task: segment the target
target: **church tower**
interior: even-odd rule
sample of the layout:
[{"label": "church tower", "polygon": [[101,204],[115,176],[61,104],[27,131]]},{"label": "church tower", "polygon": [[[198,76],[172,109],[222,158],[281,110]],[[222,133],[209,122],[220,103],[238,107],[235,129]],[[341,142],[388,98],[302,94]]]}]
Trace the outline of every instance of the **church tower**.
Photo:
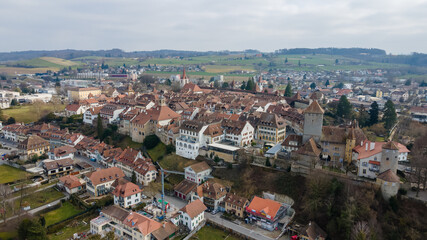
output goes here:
[{"label": "church tower", "polygon": [[180,85],[182,88],[185,84],[189,83],[189,80],[186,74],[185,67],[183,67],[183,74],[180,79]]},{"label": "church tower", "polygon": [[316,142],[319,142],[322,134],[323,118],[324,111],[317,101],[313,101],[304,111],[304,118],[303,139],[303,143],[307,142],[312,136]]}]

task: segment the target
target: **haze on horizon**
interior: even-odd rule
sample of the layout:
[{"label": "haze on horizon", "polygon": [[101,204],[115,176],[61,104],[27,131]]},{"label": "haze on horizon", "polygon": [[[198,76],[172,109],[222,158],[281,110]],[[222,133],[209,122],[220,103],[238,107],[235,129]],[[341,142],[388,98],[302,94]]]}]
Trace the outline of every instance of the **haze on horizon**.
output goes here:
[{"label": "haze on horizon", "polygon": [[93,50],[119,48],[128,51],[167,49],[204,51],[213,50],[233,50],[256,49],[263,51],[272,51],[283,48],[352,47],[379,48],[394,54],[417,52],[427,52],[427,13],[427,1],[423,0],[400,1],[396,0],[351,0],[347,1],[337,0],[316,1],[268,0],[259,1],[251,0],[219,0],[215,1],[197,0],[176,1],[168,0],[151,1],[131,0],[120,1],[104,0],[47,1],[39,0],[14,0],[2,2],[0,10],[0,52],[32,50],[49,50],[66,49]]}]

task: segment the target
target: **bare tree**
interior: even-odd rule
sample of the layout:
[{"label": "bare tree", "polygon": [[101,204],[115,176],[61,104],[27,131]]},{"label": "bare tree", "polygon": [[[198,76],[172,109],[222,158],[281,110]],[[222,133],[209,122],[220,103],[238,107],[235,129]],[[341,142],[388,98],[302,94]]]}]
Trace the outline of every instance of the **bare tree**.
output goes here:
[{"label": "bare tree", "polygon": [[412,158],[410,159],[411,165],[414,170],[413,175],[415,177],[415,181],[417,185],[417,193],[416,195],[418,198],[419,194],[421,184],[423,184],[423,189],[425,189],[425,187],[427,179],[427,158],[425,157],[427,154],[427,132],[424,132],[423,135],[422,135],[415,140],[412,150]]},{"label": "bare tree", "polygon": [[354,240],[366,240],[371,239],[370,234],[371,236],[371,231],[369,226],[367,222],[358,222],[353,226],[352,231],[351,239]]},{"label": "bare tree", "polygon": [[11,196],[12,192],[12,191],[9,186],[5,185],[0,185],[0,196],[1,212],[3,219],[4,223],[6,223],[7,217],[8,208],[9,202],[9,197]]}]

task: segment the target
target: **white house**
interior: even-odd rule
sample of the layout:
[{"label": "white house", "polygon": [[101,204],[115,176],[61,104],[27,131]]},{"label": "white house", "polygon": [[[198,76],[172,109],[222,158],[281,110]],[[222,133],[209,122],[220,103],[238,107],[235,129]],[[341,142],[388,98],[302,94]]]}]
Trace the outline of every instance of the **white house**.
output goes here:
[{"label": "white house", "polygon": [[142,190],[139,187],[139,186],[133,183],[126,180],[124,181],[126,182],[121,182],[120,180],[116,180],[116,182],[112,185],[116,185],[112,193],[114,197],[114,204],[120,206],[124,208],[128,208],[140,203],[141,201]]},{"label": "white house", "polygon": [[179,211],[180,214],[179,219],[179,223],[185,226],[191,231],[196,228],[199,224],[203,222],[205,218],[204,213],[207,208],[203,203],[201,200],[197,199],[184,207]]},{"label": "white house", "polygon": [[67,158],[74,159],[74,154],[76,151],[77,150],[73,147],[66,145],[60,147],[52,149],[48,153],[49,158],[53,160],[58,160]]},{"label": "white house", "polygon": [[82,105],[76,104],[70,104],[66,106],[65,111],[67,117],[74,115],[78,115],[82,114],[86,111],[87,107]]},{"label": "white house", "polygon": [[60,178],[57,184],[60,189],[62,188],[63,189],[69,194],[73,194],[78,192],[84,189],[84,187],[85,183],[83,179],[79,179],[79,178],[73,175],[67,175]]},{"label": "white house", "polygon": [[250,145],[253,139],[254,133],[255,132],[254,128],[249,122],[235,121],[223,121],[222,126],[225,130],[225,140],[232,141],[233,145],[241,147]]},{"label": "white house", "polygon": [[203,161],[189,166],[185,168],[184,167],[185,173],[185,179],[196,183],[199,184],[206,181],[210,175],[212,171],[210,167],[207,163]]},{"label": "white house", "polygon": [[100,107],[92,107],[88,109],[84,112],[83,118],[83,122],[87,124],[93,125],[94,124],[94,120],[97,119],[99,113],[102,107],[102,106]]},{"label": "white house", "polygon": [[107,119],[110,124],[117,120],[118,120],[120,113],[124,111],[125,109],[126,108],[116,105],[109,104],[105,105],[101,108],[99,113],[102,118]]}]

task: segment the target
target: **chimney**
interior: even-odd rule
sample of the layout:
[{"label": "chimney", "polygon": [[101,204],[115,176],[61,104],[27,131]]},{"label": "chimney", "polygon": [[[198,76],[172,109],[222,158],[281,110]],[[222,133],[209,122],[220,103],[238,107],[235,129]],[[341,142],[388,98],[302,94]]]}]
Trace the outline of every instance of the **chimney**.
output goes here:
[{"label": "chimney", "polygon": [[372,151],[375,147],[375,142],[371,142],[370,145],[370,150]]},{"label": "chimney", "polygon": [[368,147],[369,143],[367,142],[366,141],[365,150],[366,151],[368,151]]}]

